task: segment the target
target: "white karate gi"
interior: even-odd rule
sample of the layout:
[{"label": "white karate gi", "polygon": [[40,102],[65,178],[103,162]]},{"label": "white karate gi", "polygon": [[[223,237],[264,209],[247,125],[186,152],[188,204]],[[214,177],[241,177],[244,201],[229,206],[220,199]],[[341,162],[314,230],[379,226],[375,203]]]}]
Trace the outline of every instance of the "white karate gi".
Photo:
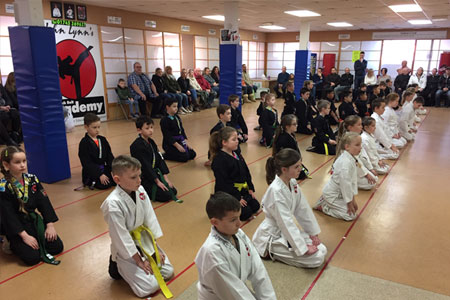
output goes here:
[{"label": "white karate gi", "polygon": [[362,147],[366,152],[368,156],[372,166],[376,171],[379,174],[385,174],[389,171],[389,167],[390,166],[386,165],[383,167],[379,166],[379,161],[382,159],[380,154],[378,153],[377,148],[378,148],[376,140],[374,136],[364,131],[361,135],[362,139]]},{"label": "white karate gi", "polygon": [[356,214],[352,215],[348,214],[348,209],[347,204],[352,201],[354,196],[358,194],[357,179],[357,160],[348,152],[344,150],[333,165],[333,174],[323,189],[323,195],[315,206],[321,206],[324,213],[330,216],[348,221],[350,221],[356,218]]},{"label": "white karate gi", "polygon": [[[129,232],[143,225],[150,229],[155,239],[162,237],[162,232],[154,211],[151,204],[150,199],[142,186],[136,191],[136,204],[133,200],[121,187],[117,186],[106,199],[101,206],[104,217],[109,227],[109,232],[111,239],[111,248],[112,260],[116,262],[120,274],[123,278],[130,286],[135,294],[139,297],[145,297],[159,290],[159,285],[154,275],[150,274],[146,274],[144,270],[138,267],[132,256],[139,252],[135,243]],[[151,255],[155,252],[151,238],[148,233],[141,231],[142,236],[141,240],[143,248]],[[165,280],[173,276],[174,270],[166,254],[165,262],[160,271]]]},{"label": "white karate gi", "polygon": [[[358,181],[357,184],[359,189],[366,190],[370,190],[374,187],[375,187],[378,181],[378,177],[371,172],[372,169],[374,169],[366,151],[363,147],[360,152],[356,157],[359,163],[357,170]],[[367,177],[366,178],[367,174],[375,180],[375,183],[369,183],[369,181]]]},{"label": "white karate gi", "polygon": [[377,150],[383,159],[398,159],[399,154],[390,149],[392,145],[392,137],[385,124],[383,118],[374,112],[371,117],[375,119],[376,123],[376,129],[374,133],[374,137],[375,137],[379,144]]},{"label": "white karate gi", "polygon": [[[291,179],[290,184],[290,190],[287,186],[277,175],[274,180],[270,185],[262,199],[262,204],[265,215],[265,219],[258,227],[252,239],[260,256],[266,257],[268,253],[272,259],[277,260],[296,267],[315,268],[321,265],[324,261],[327,251],[326,247],[323,244],[317,245],[318,251],[311,255],[305,255],[308,249],[306,245],[313,245],[310,236],[314,236],[320,234],[320,228],[310,206],[305,197],[302,193],[295,179]],[[303,231],[299,229],[294,220],[295,219],[301,226]]]},{"label": "white karate gi", "polygon": [[409,141],[414,140],[415,138],[415,134],[414,132],[410,132],[408,131],[412,129],[416,129],[416,128],[414,124],[415,117],[415,113],[413,105],[411,102],[405,102],[402,109],[402,113],[400,117],[399,124],[400,133],[403,137]]},{"label": "white karate gi", "polygon": [[[208,237],[198,252],[195,261],[198,270],[199,278],[198,286],[198,300],[229,300],[233,299],[248,300],[258,299],[267,300],[277,299],[272,284],[262,261],[258,253],[250,240],[240,228],[235,236],[239,244],[240,253],[231,242],[212,227]],[[251,282],[254,293],[245,285],[247,280]]]},{"label": "white karate gi", "polygon": [[398,124],[398,117],[396,111],[392,108],[388,106],[386,106],[385,111],[382,116],[383,119],[386,126],[386,127],[390,133],[390,135],[392,138],[392,143],[398,148],[402,148],[406,145],[407,141],[402,137],[400,137],[400,139],[393,138],[393,136],[398,134],[399,133]]}]

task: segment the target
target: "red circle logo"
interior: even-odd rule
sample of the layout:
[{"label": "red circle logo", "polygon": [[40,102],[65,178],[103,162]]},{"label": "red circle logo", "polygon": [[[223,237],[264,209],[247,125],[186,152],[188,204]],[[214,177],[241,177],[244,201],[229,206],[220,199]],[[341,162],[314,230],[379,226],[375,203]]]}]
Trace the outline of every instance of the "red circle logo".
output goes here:
[{"label": "red circle logo", "polygon": [[58,66],[61,92],[64,97],[71,99],[80,99],[86,97],[92,90],[96,81],[96,67],[94,59],[90,52],[93,47],[91,46],[87,47],[75,40],[62,40],[56,46],[58,61]]}]

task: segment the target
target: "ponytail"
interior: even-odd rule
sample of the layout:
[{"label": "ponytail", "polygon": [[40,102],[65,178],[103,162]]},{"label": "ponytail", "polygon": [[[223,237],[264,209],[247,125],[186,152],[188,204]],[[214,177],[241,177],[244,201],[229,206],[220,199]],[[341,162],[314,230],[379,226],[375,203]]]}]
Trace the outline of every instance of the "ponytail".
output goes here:
[{"label": "ponytail", "polygon": [[287,168],[295,164],[301,160],[301,156],[299,152],[289,148],[286,148],[281,150],[275,155],[269,158],[266,163],[266,180],[267,184],[271,184],[275,178],[275,175],[281,175],[283,167]]},{"label": "ponytail", "polygon": [[4,176],[4,177],[7,182],[12,188],[12,189],[16,196],[16,198],[19,204],[19,210],[24,213],[27,214],[27,213],[24,207],[25,205],[23,201],[19,196],[19,192],[17,188],[13,182],[13,177],[8,169],[7,171],[3,163],[4,162],[10,164],[13,157],[15,153],[26,153],[22,149],[15,146],[7,146],[1,153],[0,158],[1,162],[0,167],[0,171]]},{"label": "ponytail", "polygon": [[286,128],[291,125],[295,121],[297,121],[297,117],[295,115],[291,114],[287,114],[282,117],[280,126],[277,127],[274,138],[273,145],[272,155],[275,156],[279,149],[277,146],[277,142],[281,134],[286,131]]}]

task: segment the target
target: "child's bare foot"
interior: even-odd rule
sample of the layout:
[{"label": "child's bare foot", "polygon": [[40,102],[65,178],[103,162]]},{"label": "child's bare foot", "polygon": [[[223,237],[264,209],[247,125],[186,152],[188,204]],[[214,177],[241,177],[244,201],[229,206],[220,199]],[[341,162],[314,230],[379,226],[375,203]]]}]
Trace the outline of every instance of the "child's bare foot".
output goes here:
[{"label": "child's bare foot", "polygon": [[211,166],[211,161],[209,160],[205,162],[204,165],[206,167],[207,167]]},{"label": "child's bare foot", "polygon": [[312,245],[307,245],[308,249],[308,251],[304,254],[307,255],[311,255],[317,252],[318,250],[318,248],[316,246]]},{"label": "child's bare foot", "polygon": [[321,244],[321,242],[317,235],[315,236],[310,236],[310,240],[311,239],[314,246],[317,246]]}]

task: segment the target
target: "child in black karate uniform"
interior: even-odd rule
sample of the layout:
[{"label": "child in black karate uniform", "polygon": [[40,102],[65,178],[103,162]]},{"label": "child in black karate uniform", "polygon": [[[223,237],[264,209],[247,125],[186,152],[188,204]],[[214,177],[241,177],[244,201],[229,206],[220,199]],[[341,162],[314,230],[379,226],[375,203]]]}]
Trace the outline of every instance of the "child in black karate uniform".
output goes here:
[{"label": "child in black karate uniform", "polygon": [[341,103],[338,109],[339,111],[339,116],[341,120],[345,120],[348,116],[353,115],[357,115],[358,113],[355,108],[356,106],[352,101],[352,96],[350,92],[346,91],[345,91],[340,94],[341,102]]},{"label": "child in black karate uniform", "polygon": [[260,97],[261,99],[260,104],[257,109],[258,121],[258,126],[253,129],[256,130],[260,130],[262,129],[261,124],[261,116],[264,109],[264,102],[265,96],[269,93],[265,91],[263,91],[260,93]]},{"label": "child in black karate uniform", "polygon": [[308,104],[308,100],[310,96],[310,91],[306,88],[302,88],[300,92],[300,100],[296,102],[296,107],[295,114],[298,120],[297,133],[301,133],[309,135],[313,134],[312,133],[312,129],[311,124],[313,117],[311,108]]},{"label": "child in black karate uniform", "polygon": [[[292,114],[289,114],[282,117],[280,126],[277,129],[274,141],[273,153],[271,154],[274,156],[283,149],[288,148],[292,149],[296,151],[301,155],[300,151],[295,135],[297,128],[297,120],[296,116]],[[307,168],[302,164],[302,170],[299,175],[298,180],[301,180],[309,177],[309,172]]]},{"label": "child in black karate uniform", "polygon": [[267,94],[265,98],[264,107],[261,117],[261,125],[263,130],[262,137],[260,141],[261,145],[269,148],[272,147],[273,140],[275,133],[275,131],[279,124],[278,119],[278,115],[277,111],[274,106],[275,104],[275,94]]},{"label": "child in black karate uniform", "polygon": [[141,164],[141,183],[152,201],[165,202],[172,200],[179,203],[184,202],[176,197],[177,191],[173,184],[168,178],[169,170],[156,144],[151,137],[154,129],[153,127],[154,123],[150,117],[146,116],[141,116],[136,121],[136,127],[139,134],[138,138],[131,144],[130,149],[131,156],[139,160]]},{"label": "child in black karate uniform", "polygon": [[368,109],[368,104],[369,106],[368,100],[367,102],[368,99],[366,91],[359,91],[358,94],[358,98],[355,102],[356,107],[358,111],[358,117],[359,115],[362,119],[367,116],[370,116]]},{"label": "child in black karate uniform", "polygon": [[[337,109],[335,105],[335,96],[334,89],[330,88],[330,89],[325,90],[326,100],[330,102],[330,112],[326,117],[330,125],[335,125],[339,124],[339,118],[337,114]],[[317,115],[320,113],[318,112],[315,114]]]},{"label": "child in black karate uniform", "polygon": [[178,102],[175,98],[166,99],[166,106],[167,116],[163,117],[160,122],[160,125],[163,136],[163,140],[164,158],[167,160],[171,160],[181,162],[186,162],[195,158],[196,153],[189,144],[180,117],[176,114],[178,110]]},{"label": "child in black karate uniform", "polygon": [[237,136],[237,132],[234,128],[227,126],[218,131],[213,133],[210,138],[210,150],[212,161],[212,168],[216,180],[215,185],[215,192],[222,191],[231,195],[241,202],[241,213],[240,217],[241,221],[247,220],[259,211],[260,205],[255,196],[255,191],[250,172],[242,155],[237,151],[239,143]]},{"label": "child in black karate uniform", "polygon": [[313,128],[315,135],[312,141],[312,148],[308,148],[307,151],[312,151],[321,154],[332,155],[336,155],[336,140],[335,135],[325,117],[330,111],[330,105],[329,101],[325,100],[320,100],[318,103],[319,114],[313,121]]},{"label": "child in black karate uniform", "polygon": [[245,143],[248,139],[248,129],[246,123],[240,110],[239,107],[240,102],[239,101],[239,96],[233,94],[228,97],[228,101],[231,108],[231,120],[228,124],[228,125],[233,127],[237,130],[238,134],[238,138],[240,143]]},{"label": "child in black karate uniform", "polygon": [[26,265],[36,265],[42,260],[47,263],[56,265],[60,263],[52,256],[63,252],[63,244],[56,232],[54,224],[58,219],[50,201],[43,187],[35,175],[26,173],[27,169],[26,155],[22,149],[10,145],[1,152],[1,171],[5,177],[0,182],[0,207],[2,226],[7,239],[9,241],[11,251],[21,259]]},{"label": "child in black karate uniform", "polygon": [[101,126],[101,122],[98,116],[92,113],[87,113],[84,117],[84,126],[87,132],[79,144],[79,150],[78,154],[82,167],[82,177],[83,185],[91,188],[106,189],[112,186],[115,186],[111,173],[111,168],[114,157],[112,153],[111,148],[106,138],[100,135],[99,132]]},{"label": "child in black karate uniform", "polygon": [[[223,104],[221,104],[217,107],[216,112],[219,119],[218,123],[210,130],[210,136],[214,133],[227,126],[230,126],[230,122],[232,117],[231,108],[229,105]],[[209,150],[208,152],[208,161],[205,162],[204,166],[208,167],[211,166],[211,155]]]},{"label": "child in black karate uniform", "polygon": [[295,114],[296,108],[296,102],[297,102],[295,93],[294,92],[294,83],[289,82],[286,86],[285,100],[285,104],[281,117],[288,114]]}]

